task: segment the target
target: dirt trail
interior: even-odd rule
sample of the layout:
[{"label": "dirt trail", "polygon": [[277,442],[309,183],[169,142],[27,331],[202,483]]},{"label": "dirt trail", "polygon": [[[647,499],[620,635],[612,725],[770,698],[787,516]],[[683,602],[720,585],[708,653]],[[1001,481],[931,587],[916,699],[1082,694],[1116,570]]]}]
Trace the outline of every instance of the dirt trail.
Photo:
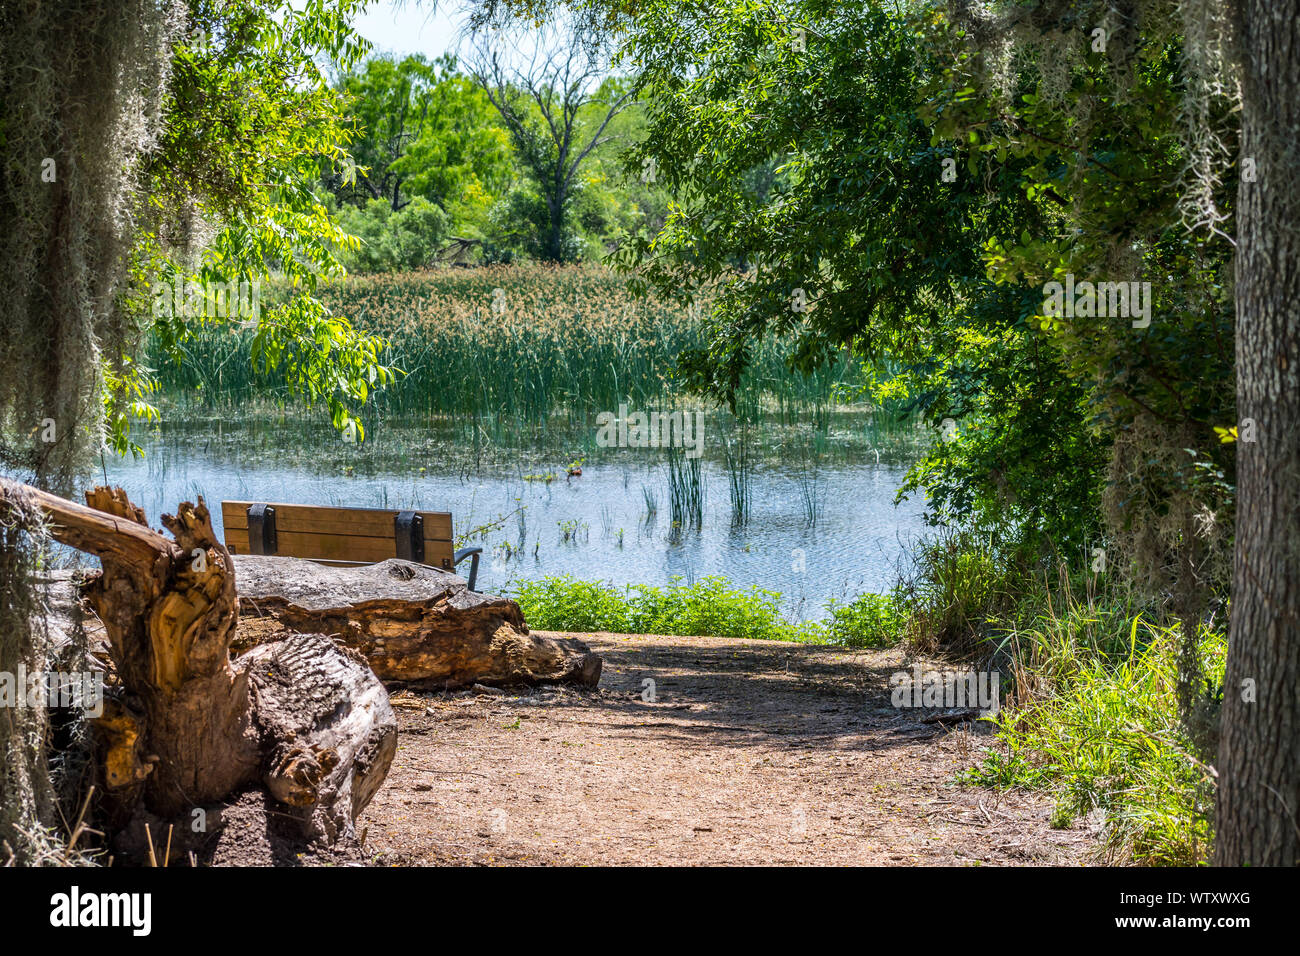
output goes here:
[{"label": "dirt trail", "polygon": [[[898,651],[855,651],[765,641],[595,634],[582,636],[605,660],[599,690],[542,689],[526,695],[395,695],[400,724],[399,749],[387,781],[360,822],[368,828],[364,852],[370,861],[388,865],[463,864],[1075,864],[1088,862],[1094,834],[1050,829],[1048,804],[1040,799],[953,785],[954,772],[975,762],[990,737],[922,720],[936,711],[897,710],[889,704],[888,677],[904,666]],[[655,702],[641,699],[646,678],[654,680]]]}]

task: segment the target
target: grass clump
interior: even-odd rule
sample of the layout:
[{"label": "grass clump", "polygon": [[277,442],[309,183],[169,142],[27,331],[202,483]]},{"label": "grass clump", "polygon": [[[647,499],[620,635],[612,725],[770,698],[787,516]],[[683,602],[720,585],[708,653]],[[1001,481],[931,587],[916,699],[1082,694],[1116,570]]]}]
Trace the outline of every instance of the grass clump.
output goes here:
[{"label": "grass clump", "polygon": [[[969,537],[958,535],[922,547],[915,577],[895,591],[906,620],[900,629],[911,648],[979,660],[1001,673],[1004,698],[1000,711],[992,717],[997,742],[976,767],[961,775],[962,782],[1004,789],[1022,789],[1048,794],[1054,800],[1053,825],[1065,828],[1086,817],[1098,816],[1104,831],[1102,851],[1110,862],[1133,862],[1144,865],[1198,865],[1208,860],[1213,836],[1214,774],[1204,740],[1194,742],[1177,703],[1183,638],[1180,625],[1158,606],[1118,587],[1106,587],[1101,576],[1057,562],[1052,583],[1043,572],[1052,562],[1041,563],[1037,574],[1014,555],[1001,554]],[[1200,701],[1217,715],[1226,658],[1226,633],[1210,619],[1199,627],[1195,652],[1209,692]]]},{"label": "grass clump", "polygon": [[620,586],[579,580],[564,574],[516,584],[509,593],[519,604],[530,627],[550,630],[661,634],[687,636],[709,636],[811,642],[825,642],[825,629],[819,622],[790,623],[781,614],[779,593],[755,587],[745,590],[734,588],[724,578],[713,576],[688,584],[675,576],[667,586],[637,585]]},{"label": "grass clump", "polygon": [[[1124,627],[1127,609],[1071,603],[1062,614],[1047,606],[1034,623],[1007,634],[1019,657],[1014,666],[1013,694],[1019,701],[993,718],[1001,746],[966,776],[970,782],[1003,788],[1015,787],[1050,793],[1055,801],[1053,824],[1062,827],[1099,810],[1105,823],[1105,848],[1112,859],[1127,859],[1143,865],[1195,865],[1207,861],[1213,832],[1214,774],[1196,755],[1182,730],[1177,706],[1179,627],[1151,623],[1134,614]],[[1205,672],[1221,683],[1226,652],[1225,634],[1203,626],[1198,649]]]},{"label": "grass clump", "polygon": [[916,571],[895,588],[895,603],[906,610],[906,640],[916,651],[927,653],[941,652],[958,655],[977,654],[996,623],[1016,606],[1027,574],[1014,557],[971,535],[952,534],[919,544],[916,554]]}]

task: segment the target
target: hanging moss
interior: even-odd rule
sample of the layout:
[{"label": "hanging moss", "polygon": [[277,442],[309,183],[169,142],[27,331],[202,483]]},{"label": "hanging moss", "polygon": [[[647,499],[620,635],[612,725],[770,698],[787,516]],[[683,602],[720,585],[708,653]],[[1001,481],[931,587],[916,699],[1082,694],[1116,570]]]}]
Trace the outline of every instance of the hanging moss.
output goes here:
[{"label": "hanging moss", "polygon": [[[0,709],[0,866],[12,857],[21,863],[34,864],[57,854],[60,845],[48,828],[54,808],[54,794],[47,768],[46,746],[48,722],[44,708],[5,706]],[[0,663],[0,668],[16,676],[20,662],[28,672],[47,658],[48,639],[32,584],[43,537],[42,516],[39,509],[25,501],[17,487],[0,483],[0,493],[9,503],[0,507]]]},{"label": "hanging moss", "polygon": [[[135,232],[138,163],[156,139],[172,44],[185,23],[185,5],[171,0],[56,0],[5,4],[0,10],[0,290],[0,319],[0,470],[66,494],[103,444],[103,370],[129,353],[136,330],[116,304]],[[0,780],[0,862],[41,863],[61,858],[54,827],[57,814],[47,758],[48,720],[43,707],[0,708],[0,747],[5,765]],[[0,672],[39,674],[45,671],[48,640],[33,577],[48,546],[38,511],[24,501],[16,485],[6,485],[0,517]]]},{"label": "hanging moss", "polygon": [[102,443],[102,362],[119,360],[133,340],[133,325],[115,305],[132,240],[139,160],[155,140],[173,40],[184,24],[184,5],[160,0],[63,0],[59,2],[6,4],[0,12],[0,132],[4,143],[0,171],[0,283],[4,331],[0,347],[0,467],[25,474],[57,490],[67,490],[75,473],[85,468]]}]

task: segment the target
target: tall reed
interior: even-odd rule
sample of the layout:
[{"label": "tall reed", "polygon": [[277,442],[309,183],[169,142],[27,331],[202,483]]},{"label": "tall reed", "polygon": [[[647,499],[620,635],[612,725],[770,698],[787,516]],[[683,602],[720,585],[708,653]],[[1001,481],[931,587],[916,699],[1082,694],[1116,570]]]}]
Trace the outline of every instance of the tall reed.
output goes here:
[{"label": "tall reed", "polygon": [[701,528],[703,520],[704,494],[702,460],[698,457],[687,457],[685,449],[670,447],[666,451],[670,513],[673,528],[676,532],[688,528]]},{"label": "tall reed", "polygon": [[733,525],[743,525],[751,514],[753,465],[752,452],[749,439],[749,426],[741,424],[724,443],[724,461],[727,473]]},{"label": "tall reed", "polygon": [[[321,296],[334,312],[390,340],[383,361],[406,372],[395,384],[372,394],[373,411],[391,417],[452,417],[479,422],[473,438],[498,441],[524,426],[543,427],[557,419],[587,427],[599,411],[616,410],[624,402],[634,408],[680,405],[685,396],[674,377],[679,353],[705,344],[700,326],[673,303],[632,299],[622,279],[603,267],[526,264],[475,269],[440,269],[408,274],[348,278],[328,287]],[[157,342],[149,344],[149,364],[156,369],[167,401],[204,408],[245,411],[253,403],[288,404],[288,391],[283,375],[257,373],[246,358],[252,331],[207,326],[184,343],[186,361],[178,365],[164,357]],[[856,364],[844,355],[809,377],[792,373],[786,365],[786,349],[775,338],[756,343],[753,368],[742,383],[742,393],[762,402],[782,423],[822,416],[834,404],[837,389],[861,380]],[[265,294],[263,308],[275,305],[276,291]]]}]

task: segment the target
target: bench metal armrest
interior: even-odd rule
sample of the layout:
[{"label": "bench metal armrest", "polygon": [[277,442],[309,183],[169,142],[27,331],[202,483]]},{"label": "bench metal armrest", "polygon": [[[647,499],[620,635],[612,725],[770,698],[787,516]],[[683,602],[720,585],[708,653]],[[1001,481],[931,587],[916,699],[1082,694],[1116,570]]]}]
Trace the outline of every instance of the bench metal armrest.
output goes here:
[{"label": "bench metal armrest", "polygon": [[467,580],[468,590],[474,591],[482,551],[482,547],[463,548],[455,552],[453,560],[453,567],[468,557],[472,558],[470,573]]}]

